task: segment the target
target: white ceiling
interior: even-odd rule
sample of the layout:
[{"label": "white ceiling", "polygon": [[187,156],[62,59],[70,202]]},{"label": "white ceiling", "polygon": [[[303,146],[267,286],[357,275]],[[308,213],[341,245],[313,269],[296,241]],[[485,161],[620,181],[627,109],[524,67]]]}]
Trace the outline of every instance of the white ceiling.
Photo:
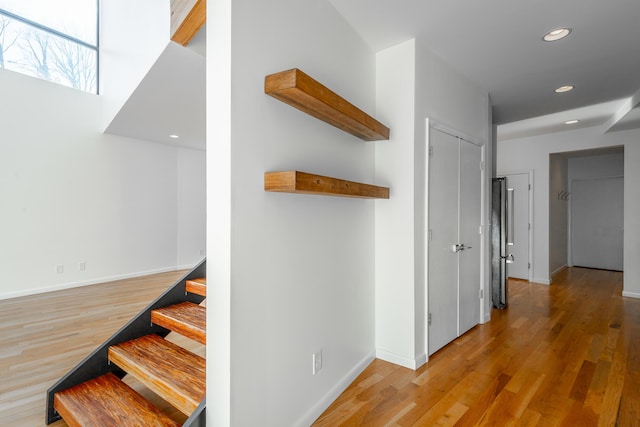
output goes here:
[{"label": "white ceiling", "polygon": [[[629,97],[640,89],[640,0],[537,0],[533,1],[495,0],[329,0],[376,52],[410,38],[414,37],[449,64],[490,93],[494,108],[494,123],[503,124]],[[551,43],[541,41],[545,32],[560,27],[569,27],[574,30],[566,39]],[[562,95],[554,94],[554,88],[571,83],[577,89]]]},{"label": "white ceiling", "polygon": [[[490,94],[493,105],[493,119],[498,128],[499,139],[548,133],[566,129],[564,121],[575,118],[582,121],[573,127],[601,125],[604,131],[622,130],[640,127],[640,72],[640,0],[457,0],[329,0],[375,52],[413,38]],[[111,125],[107,132],[200,149],[205,148],[205,31],[201,31],[187,49],[171,43]],[[557,27],[570,27],[574,31],[565,39],[551,43],[541,41],[543,34]],[[566,84],[573,84],[576,90],[563,94],[555,94],[553,89]],[[180,134],[180,140],[169,140],[169,133]]]}]

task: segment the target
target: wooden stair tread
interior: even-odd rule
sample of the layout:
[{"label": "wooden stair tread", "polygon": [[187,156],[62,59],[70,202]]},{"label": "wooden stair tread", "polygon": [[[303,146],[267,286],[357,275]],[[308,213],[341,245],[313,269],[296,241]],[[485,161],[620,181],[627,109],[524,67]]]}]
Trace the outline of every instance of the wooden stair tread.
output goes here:
[{"label": "wooden stair tread", "polygon": [[143,384],[186,415],[190,415],[205,397],[206,364],[205,359],[192,353],[177,345],[165,340],[157,335],[151,334],[109,347],[109,360],[117,365],[128,373],[134,376]]},{"label": "wooden stair tread", "polygon": [[54,399],[54,407],[70,427],[101,427],[108,426],[131,427],[147,426],[168,427],[175,427],[179,425],[124,383],[113,374],[109,373],[55,394]]},{"label": "wooden stair tread", "polygon": [[206,345],[206,308],[190,302],[183,302],[177,304],[153,310],[151,314],[151,319],[152,323],[178,333]]},{"label": "wooden stair tread", "polygon": [[186,292],[195,294],[206,297],[206,278],[196,278],[198,279],[186,280]]}]

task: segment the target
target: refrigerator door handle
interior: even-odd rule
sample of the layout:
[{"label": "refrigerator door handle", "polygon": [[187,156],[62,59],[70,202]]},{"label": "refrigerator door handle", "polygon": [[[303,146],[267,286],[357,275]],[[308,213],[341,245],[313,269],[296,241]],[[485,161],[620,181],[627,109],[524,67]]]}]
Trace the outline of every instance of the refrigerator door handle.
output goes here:
[{"label": "refrigerator door handle", "polygon": [[514,188],[507,188],[507,199],[506,203],[507,217],[507,226],[506,235],[507,245],[514,245],[514,213],[515,209],[514,204]]}]

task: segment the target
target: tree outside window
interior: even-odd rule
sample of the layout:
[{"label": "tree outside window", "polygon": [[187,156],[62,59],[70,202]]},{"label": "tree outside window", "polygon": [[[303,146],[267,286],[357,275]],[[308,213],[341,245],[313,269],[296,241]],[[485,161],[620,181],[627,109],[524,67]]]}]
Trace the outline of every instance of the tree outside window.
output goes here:
[{"label": "tree outside window", "polygon": [[0,0],[0,68],[5,68],[88,92],[97,93],[98,84],[97,5],[97,0],[61,0],[54,2],[47,0]]}]

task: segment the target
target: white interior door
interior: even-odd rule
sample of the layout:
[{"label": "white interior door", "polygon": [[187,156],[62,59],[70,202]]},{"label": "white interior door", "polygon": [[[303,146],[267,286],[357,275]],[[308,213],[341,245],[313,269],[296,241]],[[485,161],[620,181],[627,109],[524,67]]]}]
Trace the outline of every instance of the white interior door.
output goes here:
[{"label": "white interior door", "polygon": [[480,265],[481,259],[480,255],[481,239],[480,231],[481,221],[481,179],[482,175],[481,168],[481,148],[464,140],[460,140],[459,203],[459,242],[465,246],[459,253],[459,322],[458,335],[461,335],[479,323],[480,314],[479,293],[481,285],[480,281],[481,275]]},{"label": "white interior door", "polygon": [[429,223],[428,295],[429,324],[428,341],[428,353],[432,354],[457,337],[458,327],[458,291],[457,286],[458,276],[458,255],[451,249],[458,241],[458,168],[459,148],[457,138],[430,128],[429,193],[428,207]]},{"label": "white interior door", "polygon": [[623,271],[623,198],[624,182],[622,177],[579,180],[572,181],[570,198],[571,204],[571,246],[572,264],[576,266]]},{"label": "white interior door", "polygon": [[430,128],[430,139],[428,221],[429,225],[428,280],[428,310],[429,314],[428,355],[432,354],[477,324],[480,317],[480,302],[479,295],[481,275],[480,271],[481,237],[480,233],[481,217],[481,148],[475,145]]},{"label": "white interior door", "polygon": [[512,195],[510,209],[513,209],[513,215],[508,219],[514,223],[509,227],[513,232],[513,236],[509,236],[509,245],[506,251],[513,256],[513,263],[507,264],[507,273],[508,277],[516,278],[530,281],[529,272],[529,192],[529,173],[513,174],[504,175],[507,180],[507,188],[513,192]]}]

